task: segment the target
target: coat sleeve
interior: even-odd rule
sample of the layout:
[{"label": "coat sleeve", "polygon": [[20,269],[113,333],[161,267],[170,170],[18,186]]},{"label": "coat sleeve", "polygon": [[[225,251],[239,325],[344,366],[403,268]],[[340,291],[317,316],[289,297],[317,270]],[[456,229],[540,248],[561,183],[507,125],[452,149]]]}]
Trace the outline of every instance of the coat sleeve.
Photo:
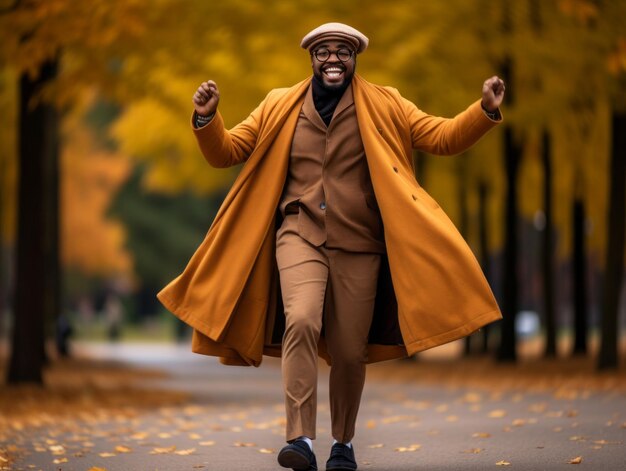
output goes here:
[{"label": "coat sleeve", "polygon": [[206,125],[200,128],[195,128],[195,112],[191,115],[191,125],[203,156],[211,166],[218,168],[224,168],[236,165],[246,161],[255,147],[262,124],[262,117],[267,98],[244,120],[230,130],[225,129],[222,116],[218,110],[212,120]]},{"label": "coat sleeve", "polygon": [[408,100],[401,98],[404,112],[409,124],[412,144],[413,148],[429,153],[439,155],[452,155],[460,153],[466,150],[479,140],[485,133],[502,121],[500,120],[492,120],[484,113],[479,100],[470,105],[467,109],[453,118],[445,118],[428,115]]}]

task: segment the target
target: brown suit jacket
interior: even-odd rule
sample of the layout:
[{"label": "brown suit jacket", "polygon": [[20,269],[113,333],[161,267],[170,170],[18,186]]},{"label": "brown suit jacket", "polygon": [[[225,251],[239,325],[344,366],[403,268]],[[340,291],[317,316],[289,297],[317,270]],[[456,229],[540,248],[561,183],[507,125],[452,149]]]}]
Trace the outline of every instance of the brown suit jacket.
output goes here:
[{"label": "brown suit jacket", "polygon": [[339,102],[328,128],[321,118],[314,105],[312,87],[308,89],[297,123],[291,147],[287,179],[279,208],[284,218],[287,205],[299,207],[298,222],[298,234],[313,245],[348,251],[381,253],[385,251],[382,223],[369,173],[364,149],[358,126],[351,86],[348,86]]}]

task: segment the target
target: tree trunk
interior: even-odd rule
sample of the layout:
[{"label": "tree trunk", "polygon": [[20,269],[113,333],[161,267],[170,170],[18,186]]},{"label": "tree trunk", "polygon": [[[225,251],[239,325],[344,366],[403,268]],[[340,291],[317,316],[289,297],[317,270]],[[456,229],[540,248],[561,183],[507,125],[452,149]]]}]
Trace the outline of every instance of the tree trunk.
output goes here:
[{"label": "tree trunk", "polygon": [[544,190],[543,201],[545,217],[545,226],[542,235],[542,257],[543,287],[544,315],[546,342],[544,354],[545,357],[556,357],[556,330],[554,296],[553,239],[552,194],[552,179],[551,148],[550,137],[548,131],[544,130],[542,138],[542,162],[544,177]]},{"label": "tree trunk", "polygon": [[[478,186],[479,208],[478,216],[479,222],[479,236],[480,262],[482,270],[489,283],[491,283],[491,276],[489,250],[488,228],[488,209],[487,205],[489,188],[487,183],[481,179]],[[481,329],[483,334],[482,339],[482,353],[487,353],[489,350],[489,333],[491,329],[491,323]]]},{"label": "tree trunk", "polygon": [[503,318],[501,322],[501,331],[500,344],[497,356],[498,360],[504,362],[513,362],[517,361],[515,323],[518,304],[518,262],[517,258],[518,230],[517,177],[521,153],[513,138],[513,130],[509,126],[504,130],[505,161],[507,188],[505,211],[505,234],[503,284]]},{"label": "tree trunk", "polygon": [[585,246],[585,212],[584,203],[580,197],[576,195],[573,202],[572,218],[573,224],[573,295],[574,319],[574,339],[573,354],[578,355],[586,355],[587,351],[587,334],[588,330],[587,319],[587,285],[586,281],[587,265]]},{"label": "tree trunk", "polygon": [[626,197],[625,185],[626,181],[626,114],[618,114],[614,112],[612,119],[612,144],[610,170],[608,225],[608,238],[606,256],[604,290],[603,294],[601,328],[601,343],[598,361],[598,369],[618,368],[618,316],[619,302],[624,266],[624,261]]},{"label": "tree trunk", "polygon": [[[515,142],[512,128],[507,125],[504,130],[504,164],[507,186],[504,218],[505,222],[504,265],[502,277],[503,289],[502,288],[503,300],[502,304],[503,312],[503,318],[500,324],[501,331],[499,348],[497,354],[497,360],[503,362],[513,362],[517,361],[515,322],[518,305],[518,263],[517,259],[518,237],[518,218],[517,185],[518,173],[522,152],[519,144]],[[502,75],[507,87],[507,93],[509,104],[514,105],[513,65],[510,58],[506,58],[502,65]],[[505,24],[510,18],[505,15]]]},{"label": "tree trunk", "polygon": [[50,219],[46,212],[51,208],[46,198],[50,198],[50,170],[58,158],[58,132],[56,112],[52,106],[39,102],[33,107],[30,103],[44,85],[57,75],[57,59],[43,63],[39,77],[33,79],[24,73],[20,79],[19,151],[19,181],[15,304],[11,356],[7,379],[8,383],[32,382],[41,384],[45,354],[44,349],[46,312],[49,305],[49,278],[47,274],[50,249]]}]

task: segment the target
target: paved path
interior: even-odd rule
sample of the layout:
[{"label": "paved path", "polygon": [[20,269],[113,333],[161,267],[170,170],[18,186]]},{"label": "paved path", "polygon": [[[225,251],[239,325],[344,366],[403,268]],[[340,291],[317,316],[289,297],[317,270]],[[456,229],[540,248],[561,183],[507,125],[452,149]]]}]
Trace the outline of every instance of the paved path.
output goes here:
[{"label": "paved path", "polygon": [[[367,381],[354,443],[360,470],[471,470],[506,469],[535,471],[569,469],[572,465],[592,470],[621,471],[626,470],[626,397],[616,392],[588,393],[571,398],[557,398],[553,394],[520,392],[494,393],[484,389],[451,388],[377,380]],[[134,418],[82,424],[80,430],[42,429],[24,432],[24,443],[33,443],[33,449],[11,469],[74,470],[88,471],[92,466],[112,471],[195,470],[257,471],[282,469],[276,463],[276,453],[283,445],[284,418],[279,363],[270,358],[259,369],[221,366],[215,359],[190,354],[187,347],[91,346],[82,350],[89,356],[121,360],[140,367],[157,367],[168,372],[168,378],[150,380],[146,387],[177,389],[191,393],[191,403],[143,413]],[[320,365],[318,436],[314,446],[322,471],[330,443],[326,366]],[[63,445],[66,462],[55,464],[48,448]],[[571,459],[582,457],[580,465],[568,464]]]}]

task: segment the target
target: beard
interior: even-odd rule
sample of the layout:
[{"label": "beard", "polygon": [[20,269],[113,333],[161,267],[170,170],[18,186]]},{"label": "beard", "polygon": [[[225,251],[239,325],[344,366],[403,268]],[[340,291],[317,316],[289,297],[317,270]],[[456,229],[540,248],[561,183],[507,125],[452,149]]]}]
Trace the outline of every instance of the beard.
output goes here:
[{"label": "beard", "polygon": [[317,81],[319,85],[328,91],[332,92],[341,91],[345,89],[350,83],[354,75],[355,68],[354,66],[350,72],[345,66],[340,66],[343,70],[343,80],[339,82],[331,82],[329,83],[327,78],[322,70],[322,68],[313,70],[313,74]]}]

